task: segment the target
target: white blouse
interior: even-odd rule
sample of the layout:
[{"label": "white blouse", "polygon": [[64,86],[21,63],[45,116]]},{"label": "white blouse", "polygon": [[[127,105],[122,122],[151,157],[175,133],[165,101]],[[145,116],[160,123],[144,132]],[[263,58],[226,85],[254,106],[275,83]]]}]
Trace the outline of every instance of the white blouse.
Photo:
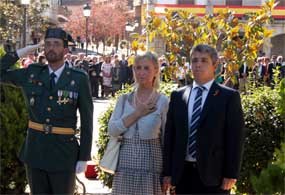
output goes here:
[{"label": "white blouse", "polygon": [[[138,119],[138,121],[128,128],[125,127],[122,119],[127,116],[131,114],[135,109],[130,102],[130,97],[134,93],[128,93],[130,94],[120,96],[117,102],[108,124],[108,131],[109,135],[117,137],[121,135],[125,138],[132,138],[135,134],[137,127],[140,139],[155,139],[161,137],[163,141],[163,139],[165,126],[169,100],[165,95],[160,94],[159,98],[156,105],[157,110],[149,114]],[[125,101],[124,106],[124,110],[123,107],[123,101]]]}]

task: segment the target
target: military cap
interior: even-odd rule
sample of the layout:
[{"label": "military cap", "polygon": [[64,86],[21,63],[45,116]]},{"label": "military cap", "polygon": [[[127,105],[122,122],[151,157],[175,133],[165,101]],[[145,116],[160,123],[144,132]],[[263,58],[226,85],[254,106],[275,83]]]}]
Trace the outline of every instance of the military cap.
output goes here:
[{"label": "military cap", "polygon": [[50,38],[55,38],[62,39],[64,43],[64,45],[67,47],[68,46],[70,42],[74,44],[70,44],[73,45],[74,45],[75,42],[74,41],[71,35],[66,32],[61,28],[49,28],[46,30],[45,39]]}]

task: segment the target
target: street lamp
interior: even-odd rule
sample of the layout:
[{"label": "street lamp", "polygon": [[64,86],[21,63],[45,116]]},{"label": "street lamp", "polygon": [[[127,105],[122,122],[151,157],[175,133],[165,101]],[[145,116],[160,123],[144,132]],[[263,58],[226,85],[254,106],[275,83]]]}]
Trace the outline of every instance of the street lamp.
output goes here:
[{"label": "street lamp", "polygon": [[30,0],[21,0],[21,4],[23,5],[24,9],[24,16],[23,31],[23,47],[27,46],[26,45],[26,39],[27,23],[27,6],[30,4]]},{"label": "street lamp", "polygon": [[128,21],[126,24],[126,28],[125,26],[126,29],[125,29],[127,33],[128,42],[127,45],[127,56],[129,56],[129,49],[130,41],[129,34],[130,36],[129,32],[131,32],[135,29],[134,28]]},{"label": "street lamp", "polygon": [[91,8],[88,3],[84,5],[83,10],[83,14],[86,19],[86,58],[88,54],[87,55],[88,45],[88,18],[90,17],[91,13]]}]

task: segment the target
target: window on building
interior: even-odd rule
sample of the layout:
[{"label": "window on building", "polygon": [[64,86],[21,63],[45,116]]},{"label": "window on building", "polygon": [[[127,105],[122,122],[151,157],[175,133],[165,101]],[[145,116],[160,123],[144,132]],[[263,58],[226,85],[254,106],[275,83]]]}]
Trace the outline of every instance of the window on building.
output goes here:
[{"label": "window on building", "polygon": [[194,4],[194,0],[178,0],[178,4]]},{"label": "window on building", "polygon": [[226,5],[237,5],[241,6],[242,4],[242,0],[226,0]]},{"label": "window on building", "polygon": [[195,0],[195,4],[198,5],[206,5],[207,4],[207,0]]},{"label": "window on building", "polygon": [[[195,3],[197,5],[225,5],[225,2],[228,0],[192,0],[191,2]],[[179,0],[182,2],[183,0]],[[183,1],[187,1],[185,0]],[[189,3],[189,0],[188,1]]]}]

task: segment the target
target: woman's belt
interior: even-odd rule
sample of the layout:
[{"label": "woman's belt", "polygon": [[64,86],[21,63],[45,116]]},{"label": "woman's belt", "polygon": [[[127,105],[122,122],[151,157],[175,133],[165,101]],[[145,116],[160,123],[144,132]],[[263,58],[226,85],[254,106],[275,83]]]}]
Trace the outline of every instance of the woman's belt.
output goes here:
[{"label": "woman's belt", "polygon": [[58,134],[67,135],[71,135],[75,134],[75,130],[71,128],[55,127],[51,125],[46,124],[42,124],[34,122],[29,120],[28,125],[28,127],[34,130],[40,131],[45,133],[46,134]]}]

